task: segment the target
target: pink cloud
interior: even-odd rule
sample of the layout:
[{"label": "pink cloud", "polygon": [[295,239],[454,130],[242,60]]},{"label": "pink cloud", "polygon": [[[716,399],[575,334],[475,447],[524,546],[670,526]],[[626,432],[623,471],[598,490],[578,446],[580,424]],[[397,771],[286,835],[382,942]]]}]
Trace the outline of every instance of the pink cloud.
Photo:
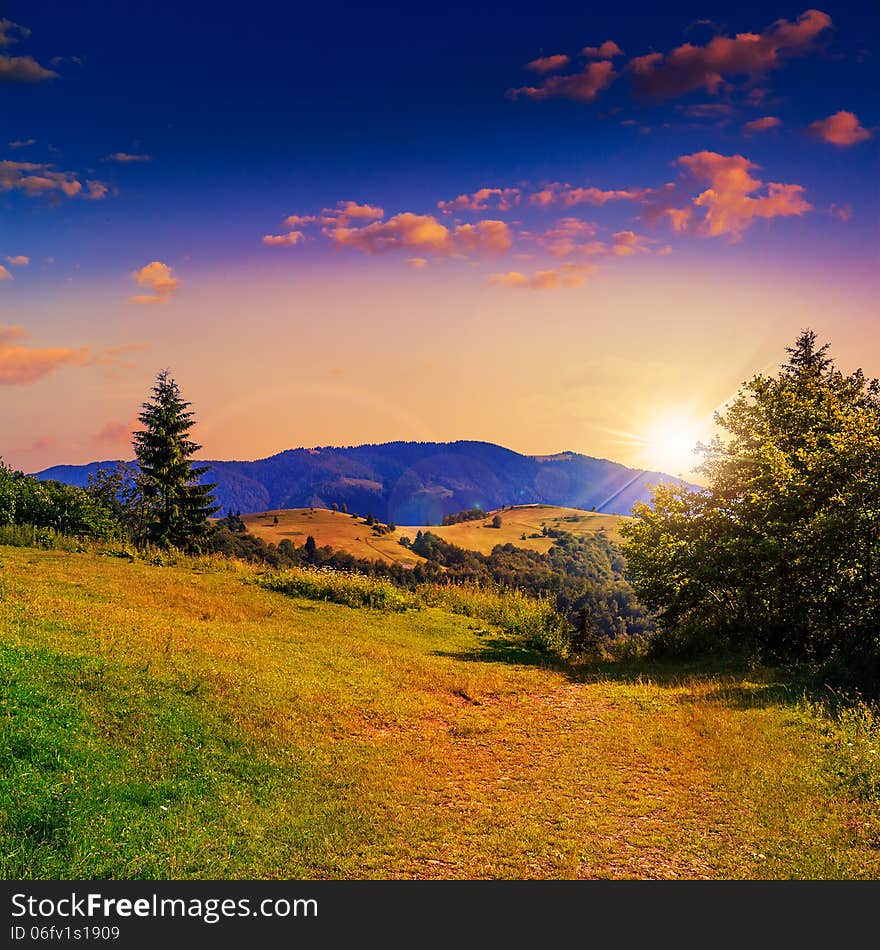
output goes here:
[{"label": "pink cloud", "polygon": [[490,188],[486,187],[469,194],[463,194],[452,200],[438,202],[437,206],[446,213],[450,213],[454,211],[483,211],[491,209],[501,211],[508,211],[519,204],[521,193],[519,188]]},{"label": "pink cloud", "polygon": [[543,75],[548,73],[557,71],[568,66],[571,60],[569,56],[564,54],[557,54],[544,57],[540,57],[528,63],[525,68],[529,70]]},{"label": "pink cloud", "polygon": [[367,204],[359,204],[353,201],[339,201],[335,209],[323,209],[322,223],[330,225],[344,226],[353,221],[369,221],[381,219],[384,215],[384,208]]},{"label": "pink cloud", "polygon": [[133,417],[130,421],[124,423],[113,420],[106,422],[94,436],[94,441],[110,446],[121,446],[131,444],[132,432],[138,425],[138,421],[137,417]]},{"label": "pink cloud", "polygon": [[54,348],[41,349],[24,346],[21,342],[28,336],[20,326],[0,326],[0,385],[24,385],[34,383],[64,365],[81,365],[88,360],[88,349]]},{"label": "pink cloud", "polygon": [[30,56],[13,57],[0,53],[0,82],[38,83],[59,76],[53,71],[45,68]]},{"label": "pink cloud", "polygon": [[623,50],[614,42],[609,40],[596,47],[587,46],[582,49],[581,55],[590,59],[610,59],[616,56],[624,55]]},{"label": "pink cloud", "polygon": [[11,272],[4,265],[0,265],[0,282],[5,281],[10,281],[15,280]]},{"label": "pink cloud", "polygon": [[104,161],[110,161],[123,164],[140,163],[144,163],[152,161],[152,156],[148,154],[144,154],[128,153],[120,151],[109,155],[105,157]]},{"label": "pink cloud", "polygon": [[761,133],[781,126],[781,121],[778,117],[770,116],[766,116],[745,123],[742,130],[747,134]]},{"label": "pink cloud", "polygon": [[861,125],[856,115],[848,111],[842,110],[824,119],[817,120],[810,124],[807,131],[812,136],[825,142],[841,147],[849,147],[864,141],[872,137],[872,133]]},{"label": "pink cloud", "polygon": [[6,257],[6,259],[9,264],[13,266],[27,266],[30,262],[30,258],[25,255],[14,255]]},{"label": "pink cloud", "polygon": [[554,98],[561,98],[584,102],[593,102],[599,93],[608,88],[617,76],[610,61],[591,62],[582,72],[563,76],[553,76],[546,79],[537,87],[529,86],[509,90],[508,95],[513,99],[524,96],[537,101]]},{"label": "pink cloud", "polygon": [[686,43],[665,54],[657,52],[632,59],[628,66],[634,75],[636,91],[641,95],[657,98],[669,98],[701,89],[716,95],[731,76],[740,76],[756,79],[781,66],[786,58],[807,54],[816,47],[816,38],[832,25],[831,18],[824,12],[810,9],[801,14],[796,21],[778,20],[760,33],[740,33],[733,37],[716,35],[704,46]]},{"label": "pink cloud", "polygon": [[52,435],[44,435],[35,439],[31,445],[30,450],[35,452],[48,450],[57,444],[57,440]]}]

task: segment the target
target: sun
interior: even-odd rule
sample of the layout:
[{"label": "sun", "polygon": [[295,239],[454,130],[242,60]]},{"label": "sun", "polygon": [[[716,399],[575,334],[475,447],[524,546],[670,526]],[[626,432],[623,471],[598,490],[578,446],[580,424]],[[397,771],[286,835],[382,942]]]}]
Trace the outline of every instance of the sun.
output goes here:
[{"label": "sun", "polygon": [[705,438],[702,428],[692,420],[682,417],[667,417],[658,420],[648,431],[644,439],[646,458],[650,465],[670,474],[676,475],[688,473],[699,463],[700,459],[695,453],[696,444]]}]

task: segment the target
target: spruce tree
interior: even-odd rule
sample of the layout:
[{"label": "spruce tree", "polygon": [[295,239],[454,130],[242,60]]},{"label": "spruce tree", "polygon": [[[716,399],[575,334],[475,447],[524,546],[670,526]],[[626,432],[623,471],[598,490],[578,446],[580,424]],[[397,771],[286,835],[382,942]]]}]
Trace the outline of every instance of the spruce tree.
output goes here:
[{"label": "spruce tree", "polygon": [[199,484],[199,480],[209,467],[192,465],[192,456],[202,448],[187,437],[194,424],[194,414],[168,370],[163,370],[157,377],[150,400],[144,403],[139,418],[144,430],[134,433],[134,445],[142,477],[142,490],[149,512],[147,535],[150,541],[163,547],[172,546],[188,550],[198,549],[208,530],[208,517],[219,509],[213,502],[214,484]]}]

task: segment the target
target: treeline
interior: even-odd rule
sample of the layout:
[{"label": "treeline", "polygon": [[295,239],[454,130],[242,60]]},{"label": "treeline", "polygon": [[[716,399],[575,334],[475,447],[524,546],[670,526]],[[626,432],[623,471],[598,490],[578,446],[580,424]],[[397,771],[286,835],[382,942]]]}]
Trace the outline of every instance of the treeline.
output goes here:
[{"label": "treeline", "polygon": [[464,522],[482,520],[486,517],[486,514],[479,506],[443,516],[441,523],[442,526],[450,526]]}]

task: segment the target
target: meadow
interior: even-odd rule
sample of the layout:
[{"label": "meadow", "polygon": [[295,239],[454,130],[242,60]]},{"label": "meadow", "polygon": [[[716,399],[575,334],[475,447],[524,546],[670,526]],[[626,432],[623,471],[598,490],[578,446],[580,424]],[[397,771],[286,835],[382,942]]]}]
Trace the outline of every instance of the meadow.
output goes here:
[{"label": "meadow", "polygon": [[0,875],[5,878],[462,878],[761,878],[880,877],[880,740],[876,719],[864,706],[833,708],[810,699],[792,680],[773,670],[617,662],[573,665],[541,655],[497,622],[454,612],[455,603],[354,607],[261,586],[257,571],[219,558],[153,564],[139,558],[0,546]]},{"label": "meadow", "polygon": [[[604,529],[612,540],[617,540],[621,516],[600,514],[569,508],[544,505],[523,505],[486,513],[485,519],[444,526],[398,526],[395,531],[382,535],[375,535],[364,521],[365,511],[356,519],[350,515],[319,508],[271,510],[242,516],[248,531],[268,542],[277,544],[286,538],[300,547],[311,534],[319,546],[328,545],[338,550],[345,550],[359,558],[414,564],[424,559],[398,544],[401,537],[414,538],[418,531],[429,531],[456,546],[489,554],[496,545],[509,543],[545,554],[553,544],[553,538],[541,535],[543,527],[565,531],[577,536],[594,534]],[[502,518],[501,528],[492,528],[491,523],[495,513]]]}]

